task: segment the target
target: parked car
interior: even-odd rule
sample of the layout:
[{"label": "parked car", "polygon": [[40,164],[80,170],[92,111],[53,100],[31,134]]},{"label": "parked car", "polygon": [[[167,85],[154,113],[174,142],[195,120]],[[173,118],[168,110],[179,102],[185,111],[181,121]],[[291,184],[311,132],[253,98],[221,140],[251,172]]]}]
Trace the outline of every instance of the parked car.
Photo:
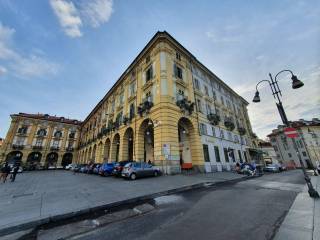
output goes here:
[{"label": "parked car", "polygon": [[95,174],[99,174],[99,170],[102,164],[96,164],[96,165],[93,169],[93,173]]},{"label": "parked car", "polygon": [[280,172],[279,166],[275,164],[271,164],[266,166],[263,168],[264,173],[265,172]]},{"label": "parked car", "polygon": [[76,164],[73,169],[73,171],[78,172],[80,172],[81,168],[85,166],[85,164]]},{"label": "parked car", "polygon": [[79,171],[81,173],[87,173],[88,171],[89,165],[85,164],[83,165],[82,165]]},{"label": "parked car", "polygon": [[133,162],[131,161],[120,161],[122,162],[117,162],[115,165],[114,169],[113,170],[113,175],[116,176],[121,176],[122,171],[125,165],[128,163]]},{"label": "parked car", "polygon": [[75,164],[71,164],[73,163],[69,164],[66,166],[65,167],[66,170],[70,170],[73,169],[74,165],[75,167]]},{"label": "parked car", "polygon": [[136,162],[130,162],[125,165],[122,171],[122,177],[129,179],[134,180],[141,177],[156,176],[160,175],[160,170],[157,168],[156,168],[149,164],[142,162],[144,163]]},{"label": "parked car", "polygon": [[282,171],[286,171],[287,169],[285,165],[279,164],[279,170]]},{"label": "parked car", "polygon": [[112,175],[114,167],[115,167],[115,163],[106,163],[102,164],[99,170],[99,175],[104,176],[108,176]]}]

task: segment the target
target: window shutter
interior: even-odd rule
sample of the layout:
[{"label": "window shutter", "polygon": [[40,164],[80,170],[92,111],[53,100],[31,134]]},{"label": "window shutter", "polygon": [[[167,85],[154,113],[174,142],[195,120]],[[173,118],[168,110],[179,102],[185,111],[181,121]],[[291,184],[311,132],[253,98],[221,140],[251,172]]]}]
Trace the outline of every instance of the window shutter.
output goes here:
[{"label": "window shutter", "polygon": [[146,72],[144,70],[143,75],[143,84],[142,84],[143,86],[146,82]]},{"label": "window shutter", "polygon": [[177,77],[177,67],[175,63],[173,66],[173,72],[175,77]]},{"label": "window shutter", "polygon": [[155,76],[155,62],[153,62],[152,65],[152,72],[151,75],[153,79]]}]

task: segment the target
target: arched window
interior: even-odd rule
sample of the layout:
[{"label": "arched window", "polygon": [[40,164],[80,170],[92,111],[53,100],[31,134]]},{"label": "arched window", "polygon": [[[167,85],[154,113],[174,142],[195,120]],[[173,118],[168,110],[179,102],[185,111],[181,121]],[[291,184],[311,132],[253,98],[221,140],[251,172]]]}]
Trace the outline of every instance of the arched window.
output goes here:
[{"label": "arched window", "polygon": [[62,132],[59,130],[55,132],[54,137],[58,138],[62,137]]},{"label": "arched window", "polygon": [[75,138],[75,132],[70,132],[69,137],[70,138]]},{"label": "arched window", "polygon": [[22,134],[26,134],[28,129],[28,127],[27,126],[23,126],[18,129],[18,133]]},{"label": "arched window", "polygon": [[38,136],[46,136],[46,132],[47,133],[45,129],[39,129],[37,133]]}]

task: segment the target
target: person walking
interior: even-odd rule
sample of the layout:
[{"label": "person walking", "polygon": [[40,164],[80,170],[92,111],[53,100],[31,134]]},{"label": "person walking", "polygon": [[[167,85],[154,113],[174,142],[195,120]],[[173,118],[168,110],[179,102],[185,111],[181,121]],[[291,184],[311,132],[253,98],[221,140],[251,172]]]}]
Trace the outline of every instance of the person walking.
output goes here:
[{"label": "person walking", "polygon": [[0,180],[3,179],[3,183],[5,183],[8,175],[10,174],[10,169],[11,171],[10,167],[7,162],[6,162],[2,168],[1,170],[1,174],[2,172]]},{"label": "person walking", "polygon": [[11,178],[11,182],[14,182],[16,177],[16,173],[17,174],[19,169],[19,165],[15,165],[13,168],[13,172]]}]

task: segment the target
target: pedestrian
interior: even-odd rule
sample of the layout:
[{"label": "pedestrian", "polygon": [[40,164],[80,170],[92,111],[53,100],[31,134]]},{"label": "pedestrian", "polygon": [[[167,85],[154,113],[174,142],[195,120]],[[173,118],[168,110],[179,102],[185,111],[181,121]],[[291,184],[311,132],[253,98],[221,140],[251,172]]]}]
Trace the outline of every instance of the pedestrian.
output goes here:
[{"label": "pedestrian", "polygon": [[148,161],[149,166],[150,165],[152,165],[152,163],[150,159]]},{"label": "pedestrian", "polygon": [[318,174],[320,175],[320,162],[317,167]]},{"label": "pedestrian", "polygon": [[11,176],[11,182],[14,182],[16,177],[16,173],[17,174],[19,169],[19,165],[17,164],[18,165],[14,165],[13,170],[13,172]]},{"label": "pedestrian", "polygon": [[0,180],[3,179],[3,183],[5,183],[8,175],[10,174],[10,169],[11,171],[10,167],[7,162],[6,162],[2,168],[1,170],[1,174],[2,172]]}]

